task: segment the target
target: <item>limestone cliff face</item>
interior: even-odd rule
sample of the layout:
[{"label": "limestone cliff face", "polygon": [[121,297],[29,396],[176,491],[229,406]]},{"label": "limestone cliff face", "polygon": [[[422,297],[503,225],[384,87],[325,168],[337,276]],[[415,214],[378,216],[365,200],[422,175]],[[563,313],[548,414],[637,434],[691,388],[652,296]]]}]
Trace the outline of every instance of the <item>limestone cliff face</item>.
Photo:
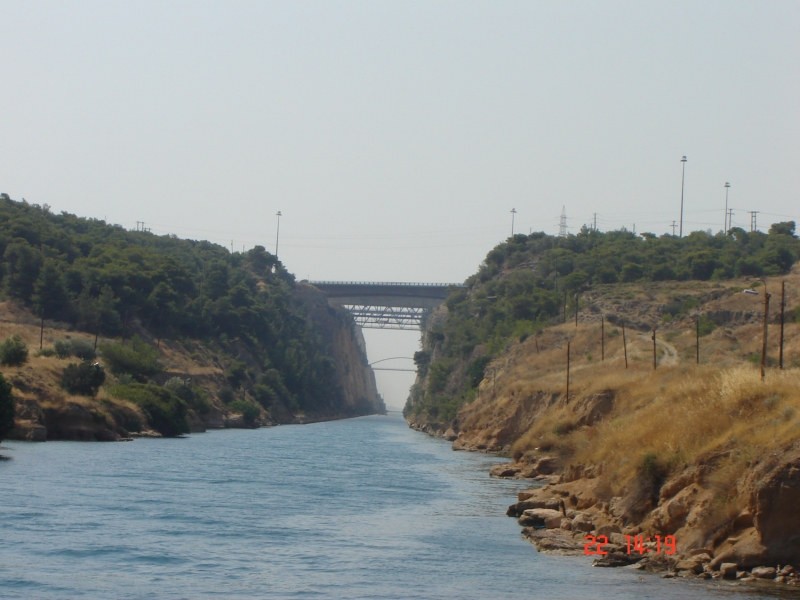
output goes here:
[{"label": "limestone cliff face", "polygon": [[377,390],[374,372],[368,363],[365,343],[361,330],[344,309],[331,307],[323,293],[311,285],[300,283],[295,288],[295,294],[305,307],[310,319],[314,322],[315,328],[321,335],[325,346],[329,348],[331,357],[335,360],[336,376],[336,384],[341,392],[346,415],[383,414],[386,410],[385,405]]}]

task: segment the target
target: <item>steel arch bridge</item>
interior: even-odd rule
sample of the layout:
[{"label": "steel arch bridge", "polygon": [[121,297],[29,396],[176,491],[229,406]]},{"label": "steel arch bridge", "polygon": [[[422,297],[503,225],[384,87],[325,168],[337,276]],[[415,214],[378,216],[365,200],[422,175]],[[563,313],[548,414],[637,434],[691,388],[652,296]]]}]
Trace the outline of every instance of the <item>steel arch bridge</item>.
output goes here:
[{"label": "steel arch bridge", "polygon": [[462,284],[387,282],[352,282],[310,281],[309,284],[314,286],[326,294],[330,304],[343,307],[353,314],[356,324],[364,328],[408,330],[421,329],[427,314],[442,303],[453,288],[465,288]]}]

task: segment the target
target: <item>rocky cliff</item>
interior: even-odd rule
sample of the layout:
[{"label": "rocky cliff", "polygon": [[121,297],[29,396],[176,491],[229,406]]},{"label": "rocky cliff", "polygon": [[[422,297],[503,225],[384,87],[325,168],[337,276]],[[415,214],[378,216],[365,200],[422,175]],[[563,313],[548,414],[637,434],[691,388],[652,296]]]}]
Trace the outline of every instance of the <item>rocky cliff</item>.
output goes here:
[{"label": "rocky cliff", "polygon": [[361,330],[346,310],[330,306],[325,295],[313,286],[301,283],[295,287],[295,294],[301,300],[321,337],[325,346],[329,348],[336,365],[336,384],[341,390],[344,400],[344,414],[361,415],[386,413],[386,406],[378,393],[374,373],[368,362],[365,342]]},{"label": "rocky cliff", "polygon": [[[194,433],[216,428],[245,428],[293,423],[305,423],[386,412],[385,406],[377,391],[374,374],[367,361],[364,340],[360,330],[345,311],[329,307],[325,295],[310,286],[300,284],[295,287],[294,298],[322,342],[333,367],[328,402],[320,402],[315,410],[299,410],[278,399],[268,406],[259,406],[252,392],[244,387],[231,391],[229,381],[231,364],[243,363],[256,378],[258,366],[246,345],[230,340],[225,353],[213,345],[195,340],[157,340],[138,323],[132,322],[132,328],[141,341],[157,348],[164,371],[153,377],[151,383],[159,386],[176,377],[189,382],[201,390],[209,404],[203,411],[189,409],[187,417]],[[76,360],[49,355],[36,355],[32,349],[38,348],[40,331],[36,319],[23,308],[12,302],[1,302],[0,307],[0,339],[17,334],[31,349],[28,362],[22,366],[3,367],[2,373],[13,386],[16,403],[16,427],[8,437],[12,439],[34,441],[61,440],[96,441],[112,441],[139,436],[158,436],[146,411],[137,405],[107,393],[105,388],[119,382],[109,374],[105,385],[94,398],[68,394],[58,383],[65,365]],[[64,323],[48,322],[43,331],[43,343],[46,348],[59,339],[85,339],[89,344],[94,342],[92,335],[75,332]],[[258,409],[258,415],[249,421],[237,409],[241,405],[231,401],[243,401]],[[112,341],[100,338],[100,344]]]}]

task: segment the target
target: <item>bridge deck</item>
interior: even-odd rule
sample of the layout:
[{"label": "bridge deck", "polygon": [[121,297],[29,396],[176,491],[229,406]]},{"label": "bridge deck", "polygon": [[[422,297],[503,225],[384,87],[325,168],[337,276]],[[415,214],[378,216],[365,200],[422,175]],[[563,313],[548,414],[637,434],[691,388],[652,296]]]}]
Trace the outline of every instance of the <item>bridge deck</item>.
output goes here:
[{"label": "bridge deck", "polygon": [[420,328],[426,313],[442,303],[453,287],[464,288],[462,284],[389,282],[348,282],[312,281],[308,282],[326,294],[331,304],[342,306],[352,313],[358,325],[366,328],[411,329]]}]

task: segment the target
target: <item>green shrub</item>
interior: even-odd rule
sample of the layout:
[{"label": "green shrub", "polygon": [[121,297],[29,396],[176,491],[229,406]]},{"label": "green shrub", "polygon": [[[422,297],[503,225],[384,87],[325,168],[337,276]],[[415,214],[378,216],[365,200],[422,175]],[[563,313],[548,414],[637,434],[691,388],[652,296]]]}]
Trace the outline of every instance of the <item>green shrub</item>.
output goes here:
[{"label": "green shrub", "polygon": [[259,408],[251,402],[239,400],[229,403],[229,409],[234,412],[242,413],[245,423],[249,426],[254,425],[257,418],[260,416],[261,412]]},{"label": "green shrub", "polygon": [[56,340],[53,346],[53,350],[56,356],[61,359],[66,359],[73,356],[83,360],[92,360],[97,356],[92,343],[85,339],[74,339]]},{"label": "green shrub", "polygon": [[229,386],[223,386],[219,391],[217,395],[220,400],[225,404],[231,403],[235,398],[234,390]]},{"label": "green shrub", "polygon": [[486,367],[490,361],[490,357],[481,357],[474,360],[467,369],[468,383],[469,387],[476,388],[484,378],[484,375]]},{"label": "green shrub", "polygon": [[135,337],[130,345],[114,344],[101,345],[100,350],[106,365],[114,375],[128,374],[139,382],[145,382],[148,378],[162,371],[158,361],[159,351]]},{"label": "green shrub", "polygon": [[12,387],[0,373],[0,441],[10,432],[15,428],[15,402],[12,393]]},{"label": "green shrub", "polygon": [[277,393],[268,385],[259,383],[254,385],[252,392],[255,398],[263,407],[268,409],[275,401],[278,397]]},{"label": "green shrub", "polygon": [[430,369],[428,380],[428,393],[432,395],[442,391],[445,387],[449,373],[450,365],[444,361],[440,361],[433,364]]},{"label": "green shrub", "polygon": [[67,359],[72,355],[71,350],[70,340],[63,340],[59,339],[54,342],[53,347],[56,356],[60,359]]},{"label": "green shrub", "polygon": [[199,414],[205,414],[210,411],[211,405],[207,398],[206,394],[202,388],[192,385],[189,379],[185,380],[177,376],[171,378],[165,382],[163,387],[167,389],[183,400],[194,410]]},{"label": "green shrub", "polygon": [[644,479],[656,482],[663,481],[667,474],[668,470],[666,466],[661,463],[656,453],[652,452],[647,452],[642,458],[638,470],[639,475]]},{"label": "green shrub", "polygon": [[40,357],[51,357],[56,355],[55,350],[51,347],[44,347],[39,349],[35,352],[35,356]]},{"label": "green shrub", "polygon": [[98,364],[92,364],[88,362],[84,362],[79,364],[69,364],[62,373],[60,384],[66,391],[72,394],[88,396],[92,397],[96,395],[100,386],[105,382],[105,373],[102,366]]},{"label": "green shrub", "polygon": [[27,346],[20,336],[15,334],[6,339],[0,346],[0,365],[9,366],[20,366],[28,361],[28,350]]},{"label": "green shrub", "polygon": [[96,352],[93,343],[88,340],[79,338],[70,340],[71,350],[72,356],[85,361],[96,359]]},{"label": "green shrub", "polygon": [[415,364],[420,377],[425,377],[427,374],[431,359],[431,352],[422,350],[414,353],[413,358]]},{"label": "green shrub", "polygon": [[188,410],[186,402],[168,390],[154,384],[131,383],[127,385],[119,385],[106,390],[114,397],[132,402],[141,407],[146,413],[151,426],[165,437],[174,437],[191,431],[187,418]]},{"label": "green shrub", "polygon": [[698,328],[700,336],[704,336],[708,335],[714,331],[718,326],[705,315],[698,316]]},{"label": "green shrub", "polygon": [[234,389],[240,388],[242,383],[246,376],[246,364],[240,361],[235,361],[228,370],[225,375],[227,380]]}]

